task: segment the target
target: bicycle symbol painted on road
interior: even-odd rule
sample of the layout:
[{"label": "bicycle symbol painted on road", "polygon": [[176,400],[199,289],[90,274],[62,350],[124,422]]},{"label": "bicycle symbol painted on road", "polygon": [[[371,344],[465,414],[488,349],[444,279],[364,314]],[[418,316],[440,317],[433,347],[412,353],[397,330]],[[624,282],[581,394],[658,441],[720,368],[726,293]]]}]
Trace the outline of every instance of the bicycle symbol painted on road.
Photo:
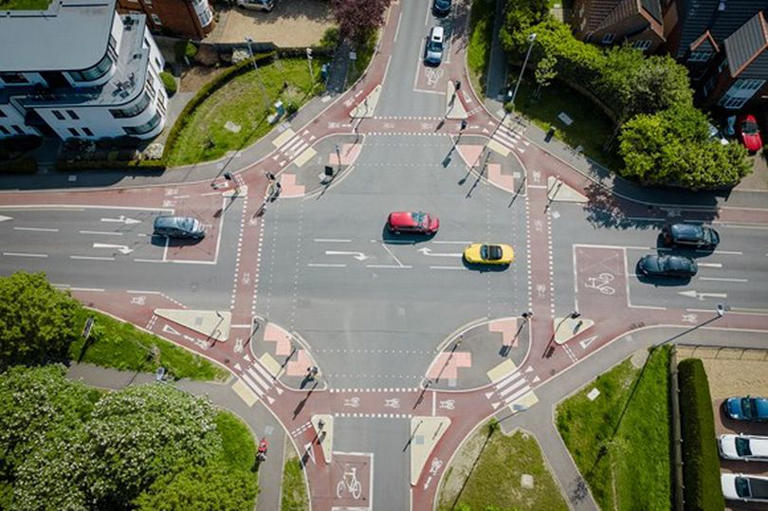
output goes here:
[{"label": "bicycle symbol painted on road", "polygon": [[435,85],[443,75],[443,70],[439,69],[425,68],[425,74],[427,79],[427,83],[430,87]]},{"label": "bicycle symbol painted on road", "polygon": [[614,280],[615,276],[610,273],[604,272],[595,277],[589,277],[585,283],[585,287],[599,290],[602,294],[609,295],[615,294],[616,290],[608,284]]},{"label": "bicycle symbol painted on road", "polygon": [[342,498],[342,493],[348,492],[355,499],[359,499],[362,493],[362,485],[356,476],[357,468],[352,466],[351,469],[347,463],[345,467],[342,480],[338,482],[336,492],[337,498]]},{"label": "bicycle symbol painted on road", "polygon": [[360,398],[358,397],[351,397],[353,398],[344,399],[344,401],[343,406],[347,407],[358,408],[360,405]]}]

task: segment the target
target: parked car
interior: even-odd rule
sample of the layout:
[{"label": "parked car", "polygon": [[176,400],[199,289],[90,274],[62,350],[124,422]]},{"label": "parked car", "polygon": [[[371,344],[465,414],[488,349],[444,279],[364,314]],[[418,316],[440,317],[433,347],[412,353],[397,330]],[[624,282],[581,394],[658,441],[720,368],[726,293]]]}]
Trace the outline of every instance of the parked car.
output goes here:
[{"label": "parked car", "polygon": [[260,10],[268,12],[272,11],[275,5],[276,1],[274,0],[237,0],[237,5],[244,8],[249,9]]},{"label": "parked car", "polygon": [[754,153],[761,149],[763,145],[758,125],[754,116],[750,114],[746,114],[739,117],[737,124],[737,131],[740,141],[746,148],[750,152]]},{"label": "parked car", "polygon": [[727,473],[721,473],[721,486],[724,498],[731,500],[739,500],[745,502],[768,502],[768,477],[751,475]]},{"label": "parked car", "polygon": [[407,233],[431,235],[435,234],[439,228],[439,217],[420,211],[418,212],[393,212],[389,214],[387,222],[387,229],[394,234]]},{"label": "parked car", "polygon": [[433,12],[436,16],[444,16],[450,13],[452,4],[452,0],[434,0],[432,8]]},{"label": "parked car", "polygon": [[442,57],[444,38],[444,29],[440,26],[435,26],[430,31],[425,48],[425,55],[424,60],[426,64],[437,66],[441,63]]},{"label": "parked car", "polygon": [[751,422],[768,422],[768,398],[762,397],[755,397],[747,396],[745,397],[733,397],[727,398],[724,402],[724,409],[728,417],[734,420],[739,420]]},{"label": "parked car", "polygon": [[638,264],[638,270],[641,274],[652,277],[664,277],[689,278],[696,275],[698,269],[697,264],[694,260],[688,257],[673,255],[658,255],[653,254],[642,257]]},{"label": "parked car", "polygon": [[751,460],[760,461],[768,461],[768,437],[740,434],[721,434],[718,439],[718,445],[721,457],[725,459],[749,461]]},{"label": "parked car", "polygon": [[723,145],[728,145],[729,141],[718,128],[711,123],[708,123],[709,138],[712,140],[717,140]]},{"label": "parked car", "polygon": [[463,254],[465,261],[472,264],[506,265],[510,264],[514,259],[514,250],[510,245],[504,244],[488,244],[476,243],[466,247]]},{"label": "parked car", "polygon": [[691,247],[705,249],[713,249],[718,245],[720,238],[719,233],[710,227],[698,224],[682,223],[678,223],[665,226],[662,230],[662,238],[667,245],[686,247]]},{"label": "parked car", "polygon": [[154,234],[160,236],[171,238],[201,239],[205,236],[205,232],[200,221],[192,217],[170,216],[158,216],[154,222]]}]

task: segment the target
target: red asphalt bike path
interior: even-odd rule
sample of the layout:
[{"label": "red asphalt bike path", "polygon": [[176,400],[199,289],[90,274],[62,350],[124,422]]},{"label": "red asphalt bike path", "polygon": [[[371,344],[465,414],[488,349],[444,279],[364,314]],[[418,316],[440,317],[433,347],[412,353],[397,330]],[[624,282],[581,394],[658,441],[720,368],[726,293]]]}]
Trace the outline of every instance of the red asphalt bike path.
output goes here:
[{"label": "red asphalt bike path", "polygon": [[[548,176],[557,178],[619,216],[662,219],[684,215],[686,219],[768,225],[768,210],[727,208],[657,207],[615,196],[601,188],[565,162],[532,143],[523,154],[514,153],[524,167],[527,178],[527,241],[531,270],[530,307],[534,314],[531,324],[531,350],[523,365],[534,368],[528,380],[537,375],[540,379],[533,390],[616,339],[636,329],[662,325],[695,327],[711,318],[715,312],[693,312],[689,310],[636,308],[617,302],[616,296],[609,297],[579,289],[578,295],[580,313],[596,323],[563,345],[554,344],[553,305],[554,282],[552,274],[549,202],[546,185]],[[375,392],[331,392],[327,390],[292,390],[275,380],[260,399],[284,425],[301,454],[308,443],[313,456],[304,456],[314,511],[328,510],[341,503],[335,493],[335,464],[325,464],[315,429],[309,426],[312,415],[329,414],[349,419],[379,417],[385,420],[393,415],[400,419],[434,415],[451,418],[451,423],[434,446],[415,486],[411,487],[413,509],[424,510],[432,509],[439,481],[460,444],[481,421],[498,412],[487,395],[492,384],[475,390],[391,389]],[[283,151],[285,143],[258,161],[234,172],[239,186],[248,188],[234,200],[243,200],[231,305],[233,334],[227,342],[218,342],[155,315],[154,309],[185,307],[171,297],[158,293],[142,293],[123,290],[73,290],[73,294],[86,304],[136,325],[218,362],[240,378],[256,362],[249,354],[250,326],[257,312],[254,308],[264,215],[260,215],[267,188],[266,172],[277,175],[291,163]],[[113,189],[0,193],[0,206],[54,205],[168,209],[178,214],[201,214],[214,231],[234,188],[219,177],[213,182],[223,188],[213,189],[209,181],[182,184]],[[311,144],[335,134],[411,133],[416,134],[432,133],[459,136],[461,121],[444,119],[379,118],[351,119],[349,114],[386,77],[401,7],[396,1],[390,7],[377,52],[363,78],[306,125],[296,130],[296,135]],[[488,112],[473,91],[464,66],[463,45],[456,42],[451,46],[452,60],[442,79],[465,83],[457,96],[470,115],[463,135],[491,136],[498,119]],[[768,330],[768,316],[728,312],[711,327],[759,330]],[[193,257],[213,260],[210,246],[201,245],[202,254]],[[618,294],[627,276],[618,274],[614,284]],[[187,258],[187,253],[171,252],[171,258]],[[357,406],[348,406],[350,397],[358,397]],[[532,186],[536,172],[540,186]]]}]

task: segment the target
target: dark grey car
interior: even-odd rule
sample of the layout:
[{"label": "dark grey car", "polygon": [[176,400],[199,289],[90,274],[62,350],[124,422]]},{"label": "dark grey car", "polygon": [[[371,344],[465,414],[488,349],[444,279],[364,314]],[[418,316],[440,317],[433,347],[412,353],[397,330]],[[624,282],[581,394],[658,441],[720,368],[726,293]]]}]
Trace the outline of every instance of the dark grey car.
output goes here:
[{"label": "dark grey car", "polygon": [[201,239],[205,236],[205,232],[200,221],[192,217],[170,216],[160,216],[155,219],[154,226],[154,234],[171,238]]},{"label": "dark grey car", "polygon": [[694,260],[688,257],[672,255],[657,255],[653,254],[644,256],[638,263],[638,271],[644,275],[654,277],[664,277],[689,278],[696,275],[698,269],[697,264]]},{"label": "dark grey car", "polygon": [[710,227],[698,224],[680,223],[665,226],[662,230],[662,237],[666,245],[684,247],[688,247],[712,250],[717,246],[720,240],[719,233]]}]

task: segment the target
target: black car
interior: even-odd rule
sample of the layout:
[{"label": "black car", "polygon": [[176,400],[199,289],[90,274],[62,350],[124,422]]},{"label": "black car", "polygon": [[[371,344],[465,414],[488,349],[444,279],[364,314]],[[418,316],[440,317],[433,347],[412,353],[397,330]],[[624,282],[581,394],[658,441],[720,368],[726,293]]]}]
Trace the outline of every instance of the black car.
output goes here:
[{"label": "black car", "polygon": [[432,9],[434,14],[438,16],[444,16],[450,13],[452,4],[451,0],[434,0]]},{"label": "black car", "polygon": [[653,255],[645,255],[638,263],[638,271],[643,275],[655,277],[666,277],[689,278],[693,276],[698,272],[697,263],[692,259],[688,257],[672,255]]},{"label": "black car", "polygon": [[180,238],[201,239],[205,236],[205,232],[199,220],[191,217],[167,216],[158,216],[154,222],[154,235],[163,236],[170,238]]},{"label": "black car", "polygon": [[682,247],[687,247],[705,249],[709,250],[715,248],[718,244],[720,240],[719,233],[710,227],[698,224],[680,223],[665,226],[662,230],[662,238],[667,245]]}]

